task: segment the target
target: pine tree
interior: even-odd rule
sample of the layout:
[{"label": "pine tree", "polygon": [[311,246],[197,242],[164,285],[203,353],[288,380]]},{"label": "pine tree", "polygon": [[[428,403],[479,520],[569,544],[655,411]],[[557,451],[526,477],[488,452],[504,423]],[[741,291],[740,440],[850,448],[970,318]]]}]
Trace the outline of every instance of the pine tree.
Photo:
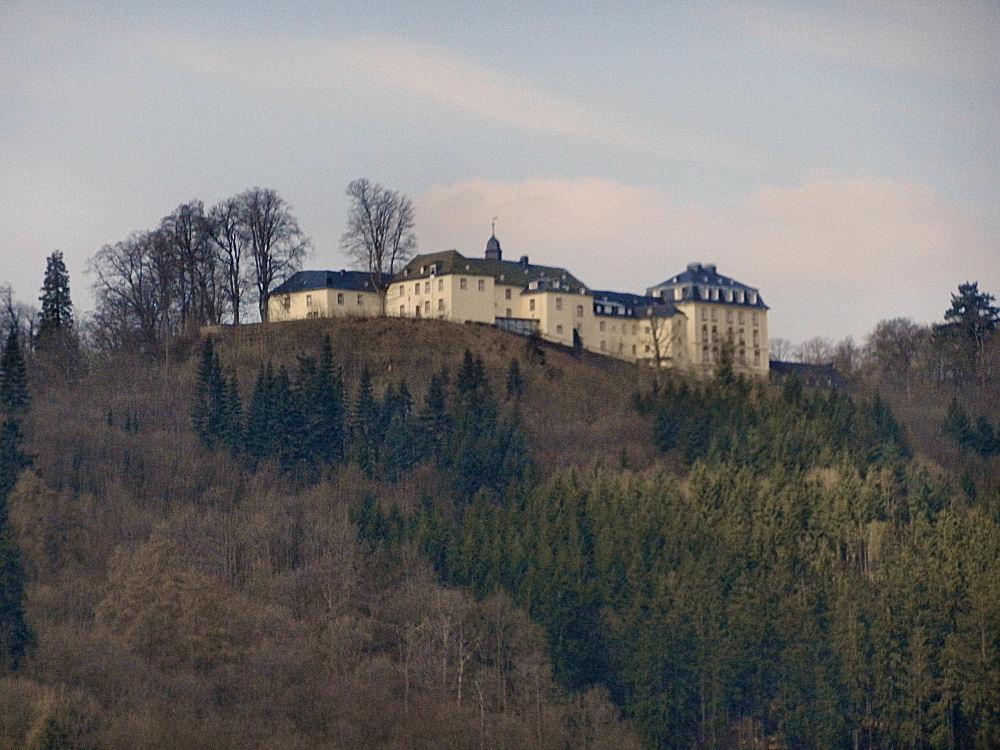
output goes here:
[{"label": "pine tree", "polygon": [[15,328],[11,327],[8,334],[4,351],[0,359],[0,407],[4,407],[12,413],[16,413],[26,408],[30,401],[27,385],[27,375],[25,363],[21,352],[19,338]]},{"label": "pine tree", "polygon": [[40,298],[41,310],[39,317],[39,339],[44,339],[56,333],[68,331],[73,327],[72,303],[70,298],[69,277],[61,251],[55,251],[47,259],[46,269]]}]

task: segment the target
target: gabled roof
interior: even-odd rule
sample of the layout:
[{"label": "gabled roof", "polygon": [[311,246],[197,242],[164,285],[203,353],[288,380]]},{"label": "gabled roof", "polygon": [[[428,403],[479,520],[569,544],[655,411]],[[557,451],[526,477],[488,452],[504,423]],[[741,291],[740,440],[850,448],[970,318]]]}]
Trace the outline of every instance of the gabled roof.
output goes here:
[{"label": "gabled roof", "polygon": [[335,271],[299,271],[270,292],[270,295],[284,294],[322,289],[332,289],[363,292],[374,292],[368,273],[361,271],[349,271],[345,270]]},{"label": "gabled roof", "polygon": [[[663,289],[682,288],[681,301],[700,300],[743,305],[761,308],[767,308],[757,289],[741,283],[718,273],[714,264],[690,263],[684,271],[647,290],[647,295],[660,297]],[[739,292],[744,301],[738,302],[713,297],[710,292],[714,290],[731,293]]]},{"label": "gabled roof", "polygon": [[648,316],[659,317],[670,317],[676,314],[683,314],[670,303],[653,297],[620,292],[602,290],[593,292],[594,314],[600,316],[630,317],[639,318]]},{"label": "gabled roof", "polygon": [[546,282],[529,291],[551,291],[555,289],[579,294],[581,289],[586,290],[586,286],[564,268],[531,264],[525,255],[520,261],[509,261],[480,258],[467,258],[454,249],[416,256],[393,278],[395,282],[413,278],[424,278],[434,275],[463,274],[493,277],[497,283],[515,286],[527,287],[534,282]]}]

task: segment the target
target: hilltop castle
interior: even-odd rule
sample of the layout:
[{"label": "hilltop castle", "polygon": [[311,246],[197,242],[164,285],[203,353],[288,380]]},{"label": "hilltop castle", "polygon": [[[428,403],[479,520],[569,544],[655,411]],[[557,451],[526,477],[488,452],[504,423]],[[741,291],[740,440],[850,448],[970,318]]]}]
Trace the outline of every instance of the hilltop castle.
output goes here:
[{"label": "hilltop castle", "polygon": [[[545,340],[630,361],[645,362],[702,376],[711,374],[727,346],[738,371],[764,378],[769,374],[767,308],[757,290],[718,273],[715,265],[692,263],[684,271],[648,289],[644,295],[590,289],[564,268],[534,264],[524,255],[517,261],[503,260],[501,246],[494,233],[488,240],[483,258],[468,258],[455,250],[418,255],[393,277],[385,296],[384,313],[389,316],[489,323],[516,333],[540,335]],[[383,314],[383,304],[365,271],[299,271],[271,292],[268,303],[268,320],[279,321],[316,317],[369,316]]]}]

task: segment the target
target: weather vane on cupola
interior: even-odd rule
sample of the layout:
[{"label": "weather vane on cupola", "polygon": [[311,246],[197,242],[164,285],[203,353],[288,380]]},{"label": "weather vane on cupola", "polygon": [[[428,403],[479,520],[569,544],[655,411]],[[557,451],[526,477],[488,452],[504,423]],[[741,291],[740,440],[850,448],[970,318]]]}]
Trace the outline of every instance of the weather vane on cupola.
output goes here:
[{"label": "weather vane on cupola", "polygon": [[501,261],[502,259],[502,253],[499,242],[495,236],[495,229],[497,218],[495,215],[492,219],[492,234],[486,246],[485,255],[486,260]]}]

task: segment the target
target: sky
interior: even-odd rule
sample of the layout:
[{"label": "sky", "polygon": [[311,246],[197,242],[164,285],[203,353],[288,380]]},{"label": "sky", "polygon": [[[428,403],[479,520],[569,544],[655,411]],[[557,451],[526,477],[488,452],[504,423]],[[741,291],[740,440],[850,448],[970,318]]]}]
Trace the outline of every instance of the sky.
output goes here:
[{"label": "sky", "polygon": [[505,257],[565,267],[592,288],[640,293],[696,262],[717,264],[719,272],[758,289],[769,308],[770,334],[796,343],[818,336],[861,343],[880,320],[905,316],[919,323],[939,322],[959,284],[969,281],[1000,297],[1000,3],[939,0],[807,2],[503,2],[491,4],[386,0],[382,2],[26,2],[2,0],[0,17],[0,278],[22,302],[37,305],[46,259],[55,249],[63,251],[78,313],[94,308],[88,264],[101,247],[154,227],[180,204],[196,199],[210,205],[255,186],[275,189],[287,203],[314,247],[303,267],[322,270],[350,267],[339,241],[348,221],[347,183],[362,176],[413,199],[419,253],[453,248],[480,258],[494,222]]}]

